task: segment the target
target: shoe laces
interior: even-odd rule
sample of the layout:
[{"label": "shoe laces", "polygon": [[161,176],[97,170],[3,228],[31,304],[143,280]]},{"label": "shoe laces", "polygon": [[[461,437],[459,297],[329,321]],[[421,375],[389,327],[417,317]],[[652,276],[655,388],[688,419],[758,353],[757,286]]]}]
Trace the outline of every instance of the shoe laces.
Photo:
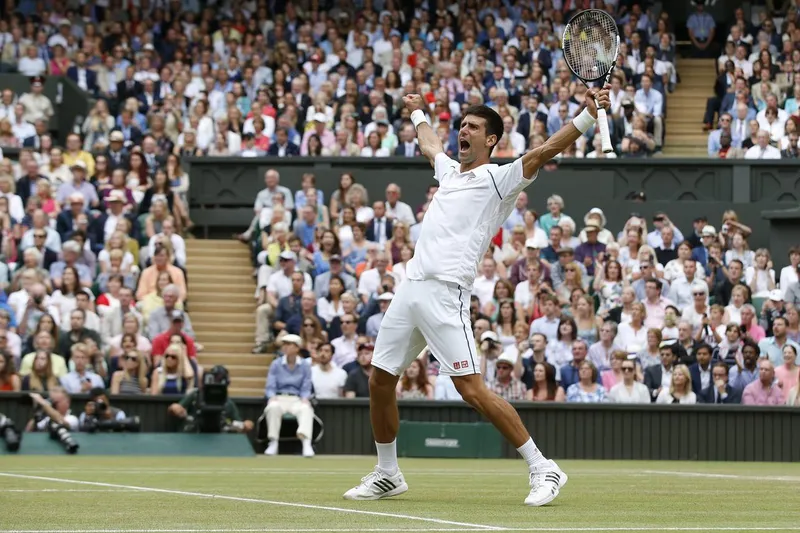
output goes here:
[{"label": "shoe laces", "polygon": [[380,478],[381,473],[376,465],[376,469],[365,476],[361,479],[361,484],[364,485],[372,484]]}]

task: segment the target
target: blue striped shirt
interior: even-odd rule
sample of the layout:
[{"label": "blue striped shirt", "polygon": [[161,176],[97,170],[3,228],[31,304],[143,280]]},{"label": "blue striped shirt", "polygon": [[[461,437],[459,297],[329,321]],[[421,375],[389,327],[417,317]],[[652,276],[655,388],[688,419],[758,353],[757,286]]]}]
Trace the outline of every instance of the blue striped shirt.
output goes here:
[{"label": "blue striped shirt", "polygon": [[274,360],[270,366],[265,393],[267,400],[277,394],[291,394],[305,399],[310,398],[312,386],[311,375],[311,366],[298,356],[294,368],[290,369],[286,361],[286,356],[282,356]]}]

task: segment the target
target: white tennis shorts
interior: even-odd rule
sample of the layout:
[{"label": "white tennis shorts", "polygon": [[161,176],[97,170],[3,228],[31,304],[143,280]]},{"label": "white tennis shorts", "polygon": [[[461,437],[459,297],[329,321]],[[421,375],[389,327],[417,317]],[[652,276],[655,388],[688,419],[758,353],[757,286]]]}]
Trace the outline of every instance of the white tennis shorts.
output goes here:
[{"label": "white tennis shorts", "polygon": [[440,362],[440,373],[455,376],[480,373],[470,319],[470,292],[457,284],[436,280],[426,280],[422,281],[406,280],[399,287],[382,321],[376,341],[372,365],[396,376],[401,375],[427,344],[435,358]]}]

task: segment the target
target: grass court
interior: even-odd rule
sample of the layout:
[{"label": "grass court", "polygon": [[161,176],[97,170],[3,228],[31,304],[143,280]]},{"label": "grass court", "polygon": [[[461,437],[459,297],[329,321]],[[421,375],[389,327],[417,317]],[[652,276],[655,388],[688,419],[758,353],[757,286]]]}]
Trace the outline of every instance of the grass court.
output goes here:
[{"label": "grass court", "polygon": [[690,531],[707,532],[800,531],[800,464],[567,461],[558,462],[570,477],[559,498],[545,508],[529,508],[522,504],[528,490],[524,463],[520,460],[458,460],[400,459],[410,490],[396,499],[373,502],[345,502],[340,495],[374,467],[373,457],[293,457],[230,459],[113,457],[0,456],[0,533],[148,533],[351,532],[435,532],[456,531],[557,532]]}]

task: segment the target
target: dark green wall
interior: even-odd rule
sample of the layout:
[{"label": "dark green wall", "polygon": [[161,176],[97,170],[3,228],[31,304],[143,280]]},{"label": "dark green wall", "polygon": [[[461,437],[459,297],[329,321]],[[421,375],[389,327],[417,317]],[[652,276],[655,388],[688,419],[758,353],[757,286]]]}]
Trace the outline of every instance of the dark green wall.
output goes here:
[{"label": "dark green wall", "polygon": [[[649,219],[655,211],[666,210],[684,232],[690,231],[692,219],[704,214],[719,231],[723,212],[728,209],[736,210],[741,221],[754,229],[754,235],[750,241],[751,248],[766,246],[779,255],[773,259],[778,267],[786,262],[785,252],[788,246],[800,242],[800,215],[782,219],[785,231],[773,232],[764,212],[798,207],[800,203],[800,182],[796,162],[649,159],[604,161],[567,160],[554,172],[542,171],[537,179],[528,189],[529,205],[541,213],[545,212],[546,198],[552,194],[560,194],[566,201],[566,211],[580,226],[584,214],[594,207],[603,208],[609,220],[609,227],[615,231],[621,229],[631,212],[638,212]],[[252,204],[263,186],[266,169],[275,168],[281,173],[281,183],[293,190],[298,190],[303,173],[313,173],[327,200],[338,185],[339,175],[350,171],[369,190],[371,199],[383,198],[386,185],[394,181],[402,187],[404,200],[415,208],[423,202],[426,188],[435,182],[432,169],[425,159],[387,158],[370,159],[364,158],[220,158],[206,157],[187,160],[191,178],[190,201],[195,207],[193,219],[208,230],[246,226],[252,217]],[[635,203],[624,199],[630,192],[646,192],[647,203]]]},{"label": "dark green wall", "polygon": [[[44,93],[52,102],[55,112],[50,121],[48,129],[52,132],[56,132],[55,144],[62,145],[66,137],[72,130],[76,117],[80,116],[85,117],[89,109],[89,97],[71,80],[65,76],[50,76],[45,79]],[[30,79],[20,74],[0,74],[0,88],[4,89],[9,88],[19,95],[30,91]],[[60,85],[62,98],[60,106],[56,101],[59,91]]]},{"label": "dark green wall", "polygon": [[[558,459],[712,460],[717,461],[800,461],[800,410],[786,407],[766,408],[721,405],[669,406],[651,405],[639,406],[523,403],[515,404],[523,421],[541,449],[549,456]],[[318,453],[370,455],[374,453],[367,400],[322,400],[315,411],[325,424],[325,434],[317,446]],[[481,417],[464,403],[419,401],[400,403],[401,420],[429,422],[476,422]],[[175,429],[166,413],[167,405],[176,400],[166,397],[117,397],[111,403],[128,414],[141,416],[144,431],[167,431]],[[21,424],[31,416],[31,408],[21,404],[19,394],[0,393],[0,410]],[[257,420],[265,403],[260,399],[238,399],[237,404],[245,418]],[[81,412],[85,398],[77,398],[73,401],[72,412]],[[516,450],[505,442],[503,452],[506,457],[516,457]],[[263,446],[255,446],[261,452]]]}]

